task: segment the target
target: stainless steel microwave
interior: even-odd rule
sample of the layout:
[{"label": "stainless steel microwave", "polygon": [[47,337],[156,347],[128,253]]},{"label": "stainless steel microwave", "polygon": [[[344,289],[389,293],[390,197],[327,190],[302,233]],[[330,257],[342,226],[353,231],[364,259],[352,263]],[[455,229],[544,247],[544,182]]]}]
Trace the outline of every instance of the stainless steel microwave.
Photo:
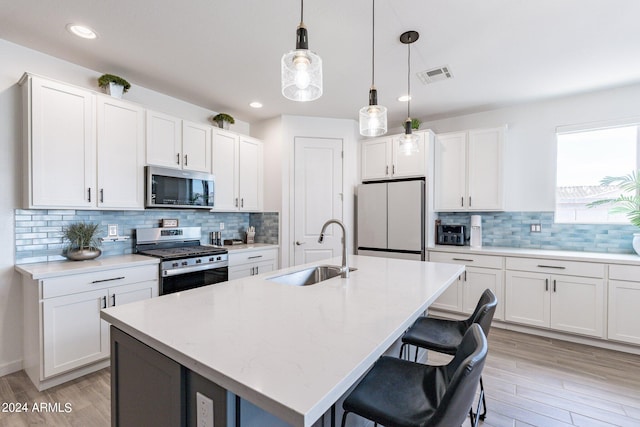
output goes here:
[{"label": "stainless steel microwave", "polygon": [[149,208],[203,208],[210,209],[214,207],[214,194],[215,184],[213,175],[201,172],[177,170],[152,166],[146,166],[145,170],[146,180],[145,206]]}]

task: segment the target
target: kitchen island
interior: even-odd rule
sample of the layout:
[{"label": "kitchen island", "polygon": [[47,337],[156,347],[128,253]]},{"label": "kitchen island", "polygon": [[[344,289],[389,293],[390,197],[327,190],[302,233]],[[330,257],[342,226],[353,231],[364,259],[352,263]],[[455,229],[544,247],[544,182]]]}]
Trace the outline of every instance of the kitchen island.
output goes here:
[{"label": "kitchen island", "polygon": [[[447,264],[356,256],[352,256],[350,266],[356,268],[347,279],[337,277],[309,286],[299,287],[272,282],[269,278],[299,270],[306,266],[294,267],[103,310],[102,317],[117,329],[180,365],[182,372],[192,373],[250,402],[294,426],[308,427],[321,417],[368,369],[464,270],[463,266]],[[112,369],[118,370],[117,352],[112,344]],[[306,265],[340,264],[339,257],[323,262]],[[117,395],[112,404],[112,412],[116,410],[117,399]],[[188,398],[184,398],[182,407],[189,406]],[[137,382],[152,380],[141,376]],[[221,414],[216,410],[216,425]]]}]

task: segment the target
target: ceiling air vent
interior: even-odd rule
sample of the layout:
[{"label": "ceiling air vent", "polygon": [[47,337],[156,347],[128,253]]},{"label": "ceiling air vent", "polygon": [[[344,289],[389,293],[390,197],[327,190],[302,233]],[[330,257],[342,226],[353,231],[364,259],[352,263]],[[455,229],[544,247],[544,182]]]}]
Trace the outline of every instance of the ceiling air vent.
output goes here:
[{"label": "ceiling air vent", "polygon": [[424,85],[429,84],[437,82],[443,80],[451,79],[453,77],[450,71],[449,66],[443,66],[441,67],[435,68],[428,70],[422,71],[417,73],[418,77]]}]

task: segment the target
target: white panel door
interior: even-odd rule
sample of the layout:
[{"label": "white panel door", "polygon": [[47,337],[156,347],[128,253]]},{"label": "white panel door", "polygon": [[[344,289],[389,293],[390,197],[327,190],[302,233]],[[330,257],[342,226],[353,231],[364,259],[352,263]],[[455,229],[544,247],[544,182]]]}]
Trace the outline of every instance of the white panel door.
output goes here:
[{"label": "white panel door", "polygon": [[94,96],[91,92],[34,77],[31,82],[31,171],[33,193],[31,202],[34,207],[88,207],[95,206],[95,171]]},{"label": "white panel door", "polygon": [[47,299],[42,302],[43,312],[44,374],[45,378],[106,358],[109,354],[109,341],[108,324],[100,318],[100,309],[106,307],[107,301],[107,290],[97,290]]},{"label": "white panel door", "polygon": [[494,210],[503,208],[503,177],[502,158],[503,132],[502,128],[469,131],[468,138],[468,198],[465,202],[467,207],[471,210]]},{"label": "white panel door", "polygon": [[551,279],[551,309],[550,326],[554,329],[602,338],[604,334],[605,292],[604,279],[553,275]]},{"label": "white panel door", "polygon": [[640,344],[640,323],[638,320],[638,307],[640,307],[640,282],[613,280],[609,280],[608,315],[608,339],[626,342],[634,344]]},{"label": "white panel door", "polygon": [[426,176],[426,162],[427,156],[425,152],[426,146],[424,133],[415,133],[415,135],[418,139],[418,152],[414,153],[408,154],[401,150],[399,145],[401,136],[394,137],[392,143],[393,147],[392,152],[393,159],[392,174],[394,178],[415,177]]},{"label": "white panel door", "polygon": [[503,274],[502,270],[489,269],[485,268],[471,267],[467,266],[464,274],[463,293],[463,311],[469,315],[474,311],[479,300],[483,292],[487,289],[491,289],[497,297],[499,304],[494,315],[495,319],[503,320],[503,300],[502,296],[503,292]]},{"label": "white panel door", "polygon": [[97,156],[98,206],[102,208],[144,209],[144,109],[136,105],[105,96],[98,96],[97,103]]},{"label": "white panel door", "polygon": [[342,219],[343,206],[342,139],[296,137],[294,144],[294,162],[294,265],[317,261],[341,255],[342,245],[342,230],[335,225],[331,225],[326,231],[323,245],[317,242],[323,224],[330,219]]},{"label": "white panel door", "polygon": [[129,303],[149,299],[158,295],[159,285],[157,281],[146,281],[117,287],[109,289],[109,302],[110,306],[118,306]]},{"label": "white panel door", "polygon": [[215,194],[214,198],[215,210],[230,211],[238,210],[239,206],[239,136],[235,134],[214,128],[212,150],[212,172],[215,177]]},{"label": "white panel door", "polygon": [[182,153],[183,169],[203,172],[207,173],[211,173],[211,127],[186,121],[182,121]]},{"label": "white panel door", "polygon": [[424,214],[424,185],[423,181],[405,181],[401,182],[388,182],[388,189],[387,204],[388,220],[387,235],[388,249],[401,250],[421,251],[424,246],[423,220]]},{"label": "white panel door", "polygon": [[380,138],[378,139],[366,140],[362,142],[361,151],[361,171],[362,181],[378,179],[384,179],[390,177],[391,172],[390,167],[392,162],[391,143],[390,138]]},{"label": "white panel door", "polygon": [[262,210],[263,204],[263,143],[259,140],[244,136],[240,136],[239,159],[239,180],[240,200],[239,204],[240,210],[251,211],[258,211]]},{"label": "white panel door", "polygon": [[363,184],[358,187],[357,202],[357,235],[358,247],[385,249],[387,248],[387,183],[374,183],[372,184]]},{"label": "white panel door", "polygon": [[147,164],[182,169],[181,148],[181,120],[177,118],[161,113],[147,110],[146,156]]},{"label": "white panel door", "polygon": [[462,286],[462,280],[460,276],[456,281],[451,284],[438,298],[430,307],[431,308],[455,312],[461,312],[463,303]]},{"label": "white panel door", "polygon": [[549,275],[531,272],[506,271],[505,276],[505,320],[508,321],[542,327],[549,327],[550,311],[550,295],[549,290],[550,280]]},{"label": "white panel door", "polygon": [[434,205],[436,211],[453,211],[466,210],[468,204],[465,200],[466,190],[466,132],[458,132],[460,133],[443,134],[436,137],[435,147],[434,184]]}]

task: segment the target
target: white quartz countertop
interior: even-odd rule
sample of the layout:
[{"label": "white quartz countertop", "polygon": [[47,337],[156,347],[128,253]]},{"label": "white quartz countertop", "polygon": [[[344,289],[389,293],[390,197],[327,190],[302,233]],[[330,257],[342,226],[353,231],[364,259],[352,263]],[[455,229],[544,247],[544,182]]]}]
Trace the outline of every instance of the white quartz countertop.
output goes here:
[{"label": "white quartz countertop", "polygon": [[236,252],[251,251],[267,249],[278,249],[279,247],[278,245],[262,243],[255,243],[251,244],[227,245],[221,246],[231,252]]},{"label": "white quartz countertop", "polygon": [[[358,269],[347,280],[337,277],[311,286],[299,287],[276,283],[265,279],[304,268],[299,266],[106,309],[101,312],[103,319],[190,369],[297,427],[309,427],[348,389],[434,300],[465,270],[460,265],[357,256],[352,256],[350,264]],[[340,257],[309,265],[328,264],[340,265]]]},{"label": "white quartz countertop", "polygon": [[95,271],[99,271],[150,264],[158,264],[160,259],[141,255],[132,254],[128,255],[102,256],[92,260],[80,261],[59,261],[40,263],[23,264],[15,265],[15,270],[22,274],[27,276],[34,280],[73,274],[87,273]]},{"label": "white quartz countertop", "polygon": [[590,252],[536,249],[500,247],[493,247],[471,248],[467,246],[437,245],[427,249],[430,251],[478,254],[487,255],[551,259],[555,259],[573,261],[596,262],[615,264],[619,264],[640,265],[640,256],[633,254],[619,254]]}]

